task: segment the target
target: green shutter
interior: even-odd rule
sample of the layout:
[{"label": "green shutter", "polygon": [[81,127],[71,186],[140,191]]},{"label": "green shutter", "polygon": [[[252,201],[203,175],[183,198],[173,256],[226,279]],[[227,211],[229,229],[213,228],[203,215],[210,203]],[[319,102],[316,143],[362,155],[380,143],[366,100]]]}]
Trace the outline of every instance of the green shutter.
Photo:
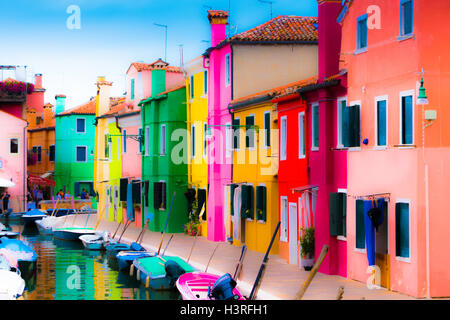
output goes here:
[{"label": "green shutter", "polygon": [[231,184],[230,187],[230,215],[233,216],[234,214],[234,193],[235,189],[239,186],[236,184]]},{"label": "green shutter", "polygon": [[245,219],[248,218],[247,212],[248,212],[249,205],[248,192],[248,186],[246,185],[242,185],[241,188],[241,218]]},{"label": "green shutter", "polygon": [[342,206],[343,206],[341,193],[330,193],[330,236],[338,236],[343,234],[342,213]]},{"label": "green shutter", "polygon": [[344,147],[360,147],[360,106],[356,105],[344,108],[342,113],[343,119],[343,143]]},{"label": "green shutter", "polygon": [[396,256],[402,257],[409,258],[409,203],[396,203],[395,224],[396,222]]},{"label": "green shutter", "polygon": [[80,184],[79,182],[75,182],[74,185],[74,197],[79,197],[80,195]]},{"label": "green shutter", "polygon": [[248,208],[247,217],[251,219],[254,219],[254,187],[251,185],[249,185],[247,189],[248,204]]},{"label": "green shutter", "polygon": [[141,128],[140,127],[138,132],[139,136],[139,142],[140,140],[139,151],[141,153],[143,153],[145,142],[145,136],[143,134],[143,129]]},{"label": "green shutter", "polygon": [[257,186],[256,189],[256,202],[257,220],[259,220],[266,221],[267,201],[267,190],[265,186]]},{"label": "green shutter", "polygon": [[135,79],[131,79],[131,100],[134,100],[135,96]]},{"label": "green shutter", "polygon": [[342,226],[342,234],[345,238],[347,236],[346,233],[347,211],[347,194],[345,193],[340,193],[340,194],[342,201],[341,213],[342,221],[341,220]]},{"label": "green shutter", "polygon": [[364,201],[362,200],[356,200],[355,221],[356,219],[356,248],[360,249],[364,249],[365,247],[365,237],[364,216]]},{"label": "green shutter", "polygon": [[270,147],[270,137],[271,129],[270,116],[270,112],[268,112],[264,114],[264,118],[265,136],[265,146]]},{"label": "green shutter", "polygon": [[377,102],[377,142],[379,146],[385,146],[386,144],[386,129],[387,131],[386,122],[386,102],[387,101],[383,100]]},{"label": "green shutter", "polygon": [[233,122],[233,148],[235,149],[239,149],[240,147],[240,119],[234,119]]},{"label": "green shutter", "polygon": [[413,123],[412,96],[404,96],[406,97],[402,97],[402,144],[412,144],[413,142],[413,134],[412,136],[413,128]]},{"label": "green shutter", "polygon": [[313,107],[313,124],[314,128],[313,137],[313,146],[315,147],[319,147],[319,106],[317,105]]}]

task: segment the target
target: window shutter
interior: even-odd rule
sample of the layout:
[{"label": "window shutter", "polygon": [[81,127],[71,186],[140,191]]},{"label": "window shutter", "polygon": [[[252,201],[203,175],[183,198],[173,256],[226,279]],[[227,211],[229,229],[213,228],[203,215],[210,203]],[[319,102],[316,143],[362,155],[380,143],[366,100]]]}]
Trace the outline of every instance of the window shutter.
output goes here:
[{"label": "window shutter", "polygon": [[354,106],[350,106],[343,109],[343,114],[342,112],[343,120],[343,143],[344,147],[356,147],[360,146],[360,108],[359,104]]},{"label": "window shutter", "polygon": [[153,183],[154,187],[154,209],[158,210],[161,206],[162,199],[161,190],[161,182],[155,182]]},{"label": "window shutter", "polygon": [[254,136],[255,132],[254,125],[254,116],[249,116],[247,117],[246,118],[246,148],[253,148],[254,146]]},{"label": "window shutter", "polygon": [[161,184],[161,208],[165,209],[167,208],[166,205],[166,184],[167,183],[163,182]]},{"label": "window shutter", "polygon": [[128,179],[124,178],[125,179],[120,179],[120,201],[127,201],[127,191]]},{"label": "window shutter", "polygon": [[233,216],[234,216],[234,193],[235,189],[239,186],[236,184],[231,184],[230,187],[230,215]]},{"label": "window shutter", "polygon": [[257,220],[267,221],[266,220],[267,200],[267,190],[265,186],[257,186],[256,189],[256,200]]},{"label": "window shutter", "polygon": [[89,195],[91,196],[95,196],[96,194],[94,189],[94,185],[93,182],[89,182],[88,185],[89,183]]},{"label": "window shutter", "polygon": [[387,101],[383,100],[377,102],[377,131],[378,129],[377,136],[377,141],[379,146],[383,146],[386,145],[386,102]]},{"label": "window shutter", "polygon": [[139,143],[140,141],[139,148],[139,152],[142,153],[143,153],[145,142],[145,137],[144,137],[142,128],[141,127],[138,131],[139,137]]},{"label": "window shutter", "polygon": [[74,185],[74,195],[75,197],[79,197],[80,195],[80,186],[79,182],[75,182]]},{"label": "window shutter", "polygon": [[147,207],[148,207],[149,203],[148,203],[149,187],[149,181],[147,180],[148,181],[144,181],[144,189],[145,187],[144,194],[144,206]]},{"label": "window shutter", "polygon": [[347,200],[347,194],[345,193],[339,193],[341,198],[342,207],[341,208],[341,213],[342,221],[341,219],[342,227],[342,234],[345,238],[346,236],[346,220],[347,214],[346,216],[347,210],[347,206],[346,208]]},{"label": "window shutter", "polygon": [[125,128],[123,131],[123,153],[126,153],[127,149],[127,132]]},{"label": "window shutter", "polygon": [[132,192],[133,203],[136,204],[140,204],[141,202],[141,189],[140,180],[133,180],[132,183],[133,183]]},{"label": "window shutter", "polygon": [[239,149],[240,147],[240,119],[234,119],[233,122],[233,148],[235,149]]},{"label": "window shutter", "polygon": [[413,130],[413,125],[412,112],[413,114],[412,105],[412,96],[404,96],[406,97],[402,97],[402,120],[403,124],[402,129],[402,143],[405,144],[412,144],[413,142],[413,138],[412,134]]},{"label": "window shutter", "polygon": [[364,216],[364,201],[362,200],[356,200],[356,208],[355,212],[356,218],[356,248],[360,249],[364,249],[365,247],[365,237]]},{"label": "window shutter", "polygon": [[271,126],[270,119],[270,112],[268,112],[264,114],[264,118],[265,136],[265,146],[269,147],[271,146],[270,141]]},{"label": "window shutter", "polygon": [[252,185],[248,185],[247,192],[248,203],[248,207],[247,218],[254,219],[254,188]]},{"label": "window shutter", "polygon": [[342,227],[342,198],[339,193],[330,193],[330,234],[331,236],[335,236],[342,235],[343,232]]}]

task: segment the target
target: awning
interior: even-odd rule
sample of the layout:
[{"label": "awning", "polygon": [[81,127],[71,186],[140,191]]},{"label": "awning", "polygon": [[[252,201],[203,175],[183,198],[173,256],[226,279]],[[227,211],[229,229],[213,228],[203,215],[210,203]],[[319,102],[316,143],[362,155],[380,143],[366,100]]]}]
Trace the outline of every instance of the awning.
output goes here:
[{"label": "awning", "polygon": [[4,178],[1,178],[0,176],[0,187],[14,187],[15,185],[15,183],[11,181]]},{"label": "awning", "polygon": [[43,178],[32,174],[29,174],[28,177],[28,181],[33,184],[37,184],[41,186],[54,186],[56,185],[55,181],[48,179]]},{"label": "awning", "polygon": [[53,175],[53,171],[49,171],[45,173],[40,176],[42,178],[47,179],[51,177]]},{"label": "awning", "polygon": [[300,192],[300,193],[304,191],[318,189],[318,185],[307,185],[303,186],[290,189],[294,192]]}]

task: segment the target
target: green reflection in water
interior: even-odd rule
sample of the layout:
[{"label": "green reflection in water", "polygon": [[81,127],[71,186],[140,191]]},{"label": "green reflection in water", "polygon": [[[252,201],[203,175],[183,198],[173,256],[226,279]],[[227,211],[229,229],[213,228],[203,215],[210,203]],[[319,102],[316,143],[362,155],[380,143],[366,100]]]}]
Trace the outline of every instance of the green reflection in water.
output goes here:
[{"label": "green reflection in water", "polygon": [[179,293],[175,291],[158,291],[146,290],[144,286],[134,278],[129,277],[128,274],[118,271],[116,258],[107,255],[104,251],[92,251],[84,249],[81,242],[58,240],[50,236],[40,235],[34,224],[24,226],[18,221],[1,221],[12,230],[21,233],[20,239],[27,241],[34,249],[38,255],[36,276],[26,281],[27,288],[24,296],[26,300],[124,300],[128,299],[135,300],[170,300],[179,299]]}]

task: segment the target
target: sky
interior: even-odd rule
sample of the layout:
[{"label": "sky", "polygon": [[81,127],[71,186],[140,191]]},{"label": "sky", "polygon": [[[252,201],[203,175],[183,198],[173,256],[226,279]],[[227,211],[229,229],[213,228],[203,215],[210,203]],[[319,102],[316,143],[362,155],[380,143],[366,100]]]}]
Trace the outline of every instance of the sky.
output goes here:
[{"label": "sky", "polygon": [[[113,82],[111,96],[121,96],[125,91],[125,75],[130,63],[138,61],[150,63],[165,56],[165,28],[154,24],[167,25],[167,60],[171,65],[180,66],[180,45],[183,49],[183,60],[186,62],[200,55],[209,47],[210,29],[206,10],[230,10],[229,21],[233,34],[245,31],[269,20],[271,16],[271,5],[263,2],[269,0],[15,0],[0,2],[0,30],[3,30],[0,42],[0,65],[27,66],[29,81],[37,73],[43,73],[43,85],[47,90],[45,94],[45,102],[54,103],[55,94],[63,94],[67,96],[66,109],[74,107],[87,101],[97,93],[95,83],[98,76],[105,76],[107,80]],[[282,15],[317,16],[317,0],[272,0],[272,17]],[[14,75],[4,71],[3,78]],[[76,13],[79,8],[79,20]]]}]

